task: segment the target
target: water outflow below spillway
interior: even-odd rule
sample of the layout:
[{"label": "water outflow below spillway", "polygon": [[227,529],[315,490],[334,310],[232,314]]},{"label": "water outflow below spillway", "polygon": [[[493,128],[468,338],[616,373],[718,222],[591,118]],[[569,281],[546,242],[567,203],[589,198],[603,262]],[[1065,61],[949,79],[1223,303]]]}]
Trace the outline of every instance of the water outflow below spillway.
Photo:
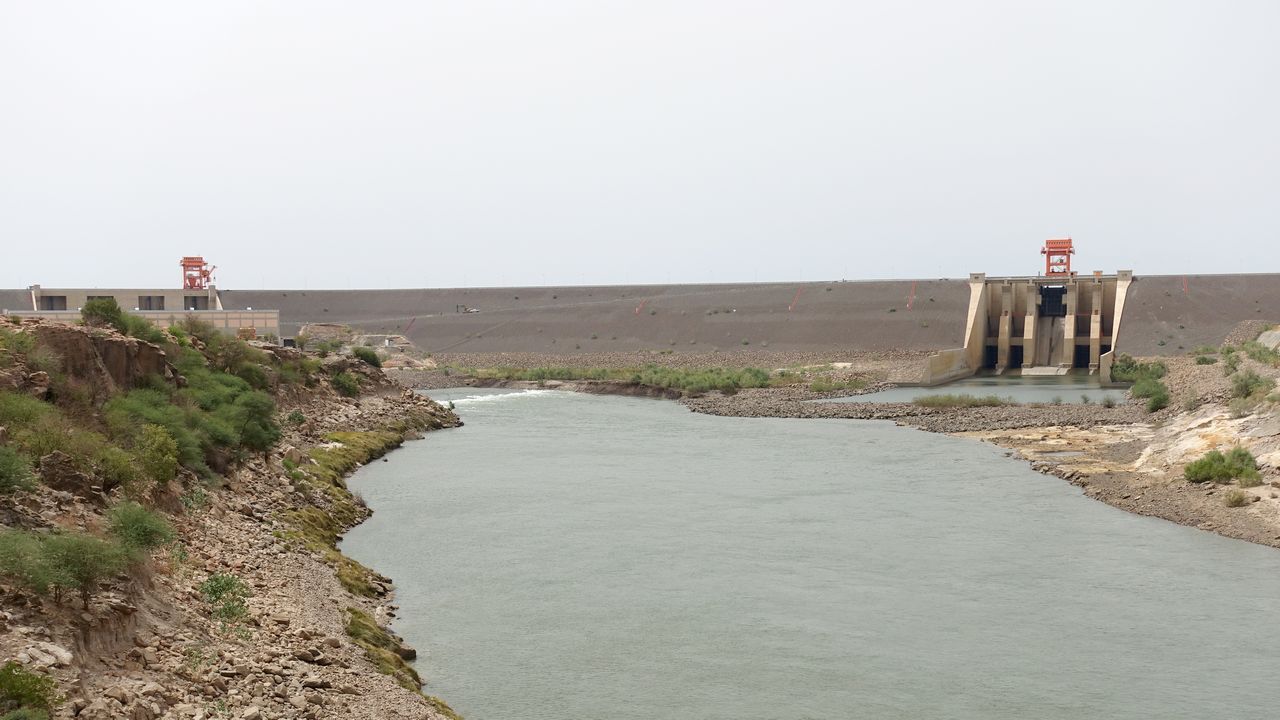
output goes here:
[{"label": "water outflow below spillway", "polygon": [[1280,693],[1270,675],[1280,643],[1280,552],[1116,510],[981,443],[871,422],[724,418],[692,414],[675,403],[541,391],[514,393],[468,390],[432,395],[456,399],[466,427],[434,433],[359,471],[350,483],[377,512],[344,541],[345,552],[396,579],[402,611],[394,627],[422,652],[417,664],[429,686],[470,720],[718,718],[1019,718],[1274,718]]}]

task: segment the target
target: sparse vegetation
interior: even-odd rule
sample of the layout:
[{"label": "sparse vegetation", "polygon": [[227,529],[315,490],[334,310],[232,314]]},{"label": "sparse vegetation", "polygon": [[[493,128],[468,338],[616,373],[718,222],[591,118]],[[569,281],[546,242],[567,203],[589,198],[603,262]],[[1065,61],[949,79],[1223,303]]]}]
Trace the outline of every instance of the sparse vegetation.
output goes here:
[{"label": "sparse vegetation", "polygon": [[1003,398],[994,395],[978,396],[963,394],[940,394],[923,396],[915,398],[913,403],[918,406],[932,408],[979,407],[995,407],[1016,404],[1011,399]]},{"label": "sparse vegetation", "polygon": [[1252,370],[1246,370],[1237,373],[1231,377],[1231,393],[1234,398],[1252,398],[1265,396],[1275,388],[1275,381],[1269,378],[1264,378]]},{"label": "sparse vegetation", "polygon": [[1209,365],[1218,363],[1218,358],[1206,355],[1200,355],[1195,358],[1195,363],[1198,365]]},{"label": "sparse vegetation", "polygon": [[1233,489],[1226,492],[1223,497],[1225,506],[1232,508],[1242,507],[1250,502],[1250,495],[1238,489]]},{"label": "sparse vegetation", "polygon": [[1184,476],[1189,482],[1198,483],[1208,482],[1227,483],[1237,479],[1256,480],[1260,478],[1255,457],[1243,447],[1235,447],[1225,454],[1217,450],[1210,451],[1201,458],[1187,465],[1184,470]]},{"label": "sparse vegetation", "polygon": [[1244,343],[1241,348],[1246,355],[1251,359],[1257,362],[1265,365],[1274,366],[1280,365],[1280,352],[1266,346],[1254,340]]},{"label": "sparse vegetation", "polygon": [[855,391],[863,389],[868,385],[868,381],[863,378],[851,378],[842,380],[825,377],[819,377],[811,382],[809,386],[809,391],[817,393],[824,393],[838,391]]},{"label": "sparse vegetation", "polygon": [[100,582],[124,571],[129,564],[129,554],[120,542],[101,539],[84,533],[70,532],[42,533],[19,530],[0,530],[0,574],[40,596],[52,593],[56,602],[61,602],[65,590],[77,591],[86,606]]}]

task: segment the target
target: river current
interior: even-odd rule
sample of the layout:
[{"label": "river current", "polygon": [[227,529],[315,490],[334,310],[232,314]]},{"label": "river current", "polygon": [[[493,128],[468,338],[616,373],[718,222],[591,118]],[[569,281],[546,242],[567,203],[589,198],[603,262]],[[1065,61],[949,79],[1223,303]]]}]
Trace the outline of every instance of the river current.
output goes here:
[{"label": "river current", "polygon": [[722,418],[694,414],[671,402],[542,391],[461,390],[431,393],[442,401],[453,399],[466,427],[431,434],[356,473],[350,484],[376,512],[343,542],[343,551],[395,579],[401,612],[393,627],[421,652],[417,665],[429,687],[469,720],[574,720],[799,718],[939,719],[1066,718],[1275,718],[1280,692],[1272,673],[1280,648],[1280,552],[1114,509],[981,443],[863,421]]}]

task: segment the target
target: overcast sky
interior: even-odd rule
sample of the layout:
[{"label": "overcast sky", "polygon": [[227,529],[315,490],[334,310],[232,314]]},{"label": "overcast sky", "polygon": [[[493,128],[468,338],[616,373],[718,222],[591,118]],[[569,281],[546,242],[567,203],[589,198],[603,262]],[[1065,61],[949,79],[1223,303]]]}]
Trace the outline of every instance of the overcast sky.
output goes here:
[{"label": "overcast sky", "polygon": [[1074,236],[1079,270],[1130,268],[1142,273],[1280,271],[1280,1],[907,2],[690,0],[390,1],[77,2],[0,0],[0,287],[176,285],[181,254],[203,254],[217,265],[222,288],[391,287],[891,278],[1035,273],[1044,237]]}]

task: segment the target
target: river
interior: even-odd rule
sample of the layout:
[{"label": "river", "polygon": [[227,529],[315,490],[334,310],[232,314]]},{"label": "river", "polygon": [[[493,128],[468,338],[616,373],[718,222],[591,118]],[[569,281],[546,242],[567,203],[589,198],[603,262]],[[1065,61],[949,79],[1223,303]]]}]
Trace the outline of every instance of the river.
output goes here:
[{"label": "river", "polygon": [[1270,672],[1280,647],[1280,552],[1126,512],[1083,497],[1077,487],[1032,471],[994,446],[867,421],[752,419],[699,416],[672,402],[539,391],[462,390],[431,393],[454,401],[466,427],[434,433],[359,471],[350,482],[376,512],[344,540],[343,552],[395,578],[401,613],[393,627],[421,652],[417,665],[429,688],[470,720],[574,720],[800,718],[948,719],[1053,718],[1274,718],[1280,693]]}]

